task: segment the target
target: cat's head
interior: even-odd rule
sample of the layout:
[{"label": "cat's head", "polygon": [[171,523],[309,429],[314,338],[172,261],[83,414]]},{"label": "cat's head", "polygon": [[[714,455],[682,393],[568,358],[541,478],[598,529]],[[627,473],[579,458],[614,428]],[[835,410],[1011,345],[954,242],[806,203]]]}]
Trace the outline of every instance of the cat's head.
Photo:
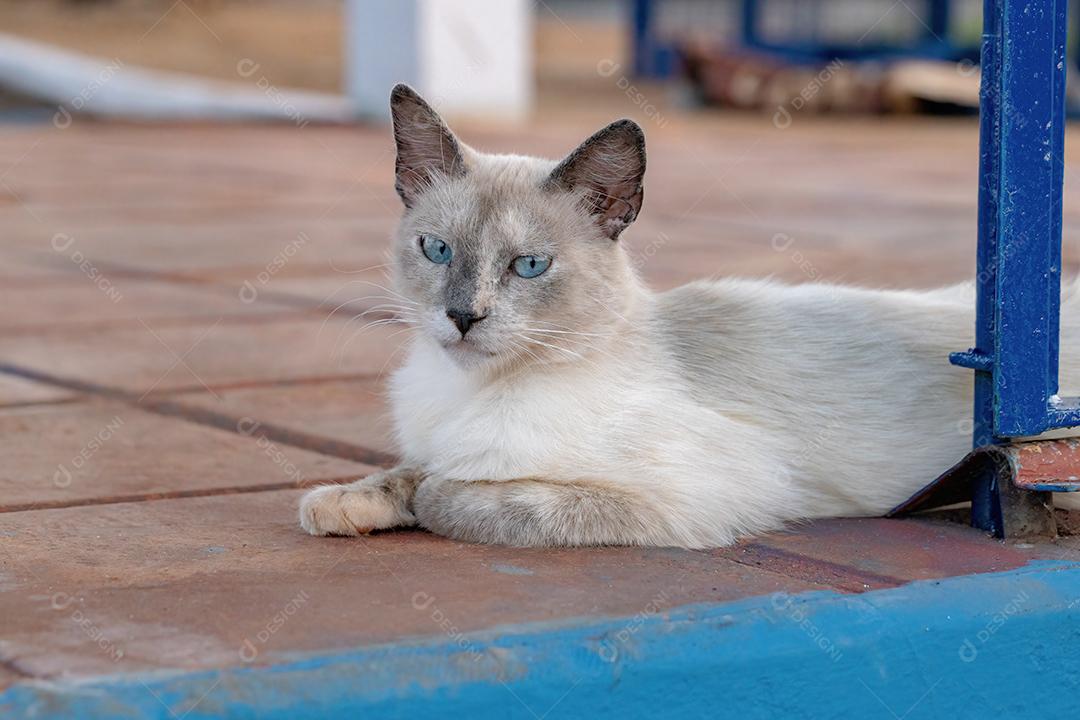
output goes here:
[{"label": "cat's head", "polygon": [[589,354],[624,318],[637,287],[633,269],[617,237],[636,217],[642,205],[645,149],[643,132],[632,120],[620,120],[595,133],[560,162],[513,155],[483,155],[460,142],[431,107],[409,86],[397,85],[390,96],[397,154],[395,187],[405,206],[395,242],[392,265],[396,291],[410,304],[404,313],[457,364],[467,368],[496,367],[512,363],[568,361]]}]

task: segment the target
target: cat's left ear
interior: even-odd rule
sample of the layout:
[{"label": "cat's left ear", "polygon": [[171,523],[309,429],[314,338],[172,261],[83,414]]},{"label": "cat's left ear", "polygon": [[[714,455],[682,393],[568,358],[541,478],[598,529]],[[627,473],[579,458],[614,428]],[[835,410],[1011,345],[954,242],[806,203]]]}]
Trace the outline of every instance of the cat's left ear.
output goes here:
[{"label": "cat's left ear", "polygon": [[594,218],[604,235],[613,240],[636,218],[643,201],[643,177],[646,165],[645,140],[643,131],[637,123],[627,118],[610,124],[590,137],[561,162],[545,181],[544,186],[549,189],[582,193],[582,200],[586,209]]},{"label": "cat's left ear", "polygon": [[405,206],[411,208],[419,195],[441,179],[459,177],[465,174],[465,165],[463,147],[438,114],[417,92],[407,85],[398,83],[392,90],[390,100],[394,136],[397,153],[395,168],[396,179],[395,187]]}]

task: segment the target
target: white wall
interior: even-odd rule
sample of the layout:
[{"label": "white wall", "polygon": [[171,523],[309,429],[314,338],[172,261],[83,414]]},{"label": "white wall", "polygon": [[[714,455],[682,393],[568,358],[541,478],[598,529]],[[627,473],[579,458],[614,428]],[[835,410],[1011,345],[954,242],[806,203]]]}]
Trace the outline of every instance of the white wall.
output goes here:
[{"label": "white wall", "polygon": [[347,65],[346,90],[358,113],[370,117],[388,117],[388,92],[395,82],[408,82],[446,115],[519,118],[528,113],[534,96],[532,10],[530,0],[348,0],[346,14]]}]

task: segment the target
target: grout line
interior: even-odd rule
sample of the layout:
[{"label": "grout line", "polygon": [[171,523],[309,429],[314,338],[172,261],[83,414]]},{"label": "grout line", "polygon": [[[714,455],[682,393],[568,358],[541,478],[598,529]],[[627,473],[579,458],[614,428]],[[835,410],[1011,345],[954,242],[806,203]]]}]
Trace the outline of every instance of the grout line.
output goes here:
[{"label": "grout line", "polygon": [[7,403],[0,403],[0,411],[4,411],[16,409],[43,407],[72,404],[83,402],[86,398],[78,396],[72,396],[70,397],[60,398],[45,400],[36,400],[18,401]]},{"label": "grout line", "polygon": [[[191,274],[184,272],[173,272],[148,269],[106,259],[94,258],[93,263],[109,275],[137,281],[160,282],[194,286],[215,285],[214,280],[205,279],[196,274]],[[51,267],[49,264],[44,267]]]},{"label": "grout line", "polygon": [[187,490],[165,491],[154,493],[141,493],[70,500],[38,501],[27,503],[0,505],[0,514],[7,513],[119,504],[176,499],[180,499],[254,493],[312,487],[317,485],[342,484],[357,480],[355,475],[291,482],[271,483],[247,486],[234,486]]},{"label": "grout line", "polygon": [[227,431],[244,436],[260,438],[285,445],[326,455],[377,466],[392,465],[397,461],[394,455],[362,446],[335,440],[285,427],[188,405],[168,399],[149,399],[129,391],[80,380],[64,378],[7,363],[0,363],[0,372],[94,396],[110,398],[149,412]]},{"label": "grout line", "polygon": [[[253,325],[303,321],[312,313],[303,309],[293,310],[283,308],[281,311],[262,313],[234,313],[230,314],[169,316],[160,317],[148,316],[140,319],[150,319],[155,326],[164,328],[175,327],[200,326],[214,320],[228,325]],[[16,325],[0,326],[0,332],[9,337],[40,336],[54,334],[69,334],[74,331],[102,332],[112,330],[125,330],[138,327],[135,323],[138,318],[118,318],[113,320],[89,321],[77,321],[48,324]]]},{"label": "grout line", "polygon": [[[258,293],[266,301],[283,306],[278,312],[224,315],[225,321],[237,324],[249,324],[283,322],[301,319],[310,314],[326,318],[341,316],[355,317],[355,310],[367,311],[372,320],[395,317],[393,313],[379,311],[370,313],[362,297],[345,304],[353,307],[328,308],[325,301],[302,295],[263,288]],[[133,267],[108,260],[95,260],[95,265],[110,276],[144,281],[206,289],[217,295],[236,296],[236,286],[220,278],[204,277],[197,274],[172,273]],[[78,325],[79,329],[92,329],[99,330],[125,327],[130,321],[122,319],[88,322],[72,323],[68,326],[46,325],[14,326],[0,329],[11,334],[27,335],[57,331],[62,332],[71,330],[70,325]],[[156,325],[169,326],[183,326],[207,321],[207,316],[181,316],[179,317],[155,319]],[[53,267],[44,263],[41,267]],[[289,314],[291,308],[295,314]]]},{"label": "grout line", "polygon": [[90,395],[96,395],[131,402],[135,397],[133,393],[75,379],[60,378],[49,374],[21,367],[5,362],[0,362],[0,372],[17,377]]},{"label": "grout line", "polygon": [[353,373],[338,375],[312,376],[278,379],[251,380],[217,384],[211,383],[205,386],[197,384],[153,391],[145,395],[150,398],[201,393],[206,393],[207,387],[216,392],[224,392],[236,390],[275,388],[329,384],[337,382],[352,382],[375,381],[379,379],[379,375],[375,373]]},{"label": "grout line", "polygon": [[765,569],[782,574],[788,577],[826,585],[845,592],[861,593],[868,590],[895,587],[907,584],[908,580],[861,570],[848,566],[755,542],[734,546],[731,553],[723,555],[738,563],[757,569]]},{"label": "grout line", "polygon": [[[246,436],[264,438],[270,441],[339,458],[377,466],[392,465],[397,461],[394,455],[365,447],[243,417],[239,417],[166,399],[156,400],[144,399],[134,403],[137,407],[163,416],[179,418],[196,424],[213,427]],[[241,429],[241,425],[250,426],[249,430]]]}]

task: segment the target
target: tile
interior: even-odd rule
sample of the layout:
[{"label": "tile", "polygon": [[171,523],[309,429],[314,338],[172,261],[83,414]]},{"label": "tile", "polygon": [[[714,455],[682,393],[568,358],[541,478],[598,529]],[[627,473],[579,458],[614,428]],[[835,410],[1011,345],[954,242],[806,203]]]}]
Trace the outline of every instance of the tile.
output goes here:
[{"label": "tile", "polygon": [[30,332],[74,333],[119,325],[139,329],[144,322],[152,326],[158,323],[189,319],[211,323],[218,317],[294,313],[293,307],[264,298],[262,302],[244,302],[238,292],[229,292],[227,288],[170,284],[116,275],[94,266],[86,274],[69,278],[66,282],[32,285],[7,289],[5,294],[12,302],[0,304],[0,332],[20,334]]},{"label": "tile", "polygon": [[[821,587],[699,552],[633,548],[542,550],[460,544],[416,530],[385,533],[363,538],[314,538],[303,533],[294,520],[298,491],[282,491],[16,513],[4,517],[0,562],[7,590],[0,594],[0,616],[6,619],[4,654],[29,673],[81,675],[172,668],[220,667],[279,661],[295,652],[327,651],[417,637],[444,637],[446,621],[461,633],[518,623],[655,613],[690,603],[728,600],[780,591],[795,592]],[[96,629],[94,641],[72,617],[76,614]]]},{"label": "tile", "polygon": [[64,251],[54,251],[54,233],[38,231],[20,240],[20,251],[48,257],[51,252],[58,266],[79,253],[104,271],[128,269],[194,278],[224,273],[239,286],[245,280],[258,283],[260,277],[301,272],[333,273],[333,267],[356,268],[381,263],[382,252],[397,219],[388,213],[354,219],[325,218],[315,210],[291,210],[279,208],[269,211],[258,210],[236,211],[226,217],[212,217],[204,213],[183,223],[165,220],[144,220],[106,215],[108,222],[76,222],[55,231],[62,238],[55,243]]},{"label": "tile", "polygon": [[[283,483],[303,484],[323,479],[368,474],[370,467],[249,436],[148,413],[124,404],[104,402],[0,410],[0,455],[5,459],[0,471],[0,509],[37,504],[77,504],[133,496],[275,485]],[[0,524],[5,524],[13,515],[0,513]]]},{"label": "tile", "polygon": [[387,373],[352,380],[338,381],[321,381],[288,386],[221,388],[216,390],[217,397],[205,392],[194,392],[171,396],[173,400],[187,406],[196,406],[235,416],[248,416],[273,425],[382,451],[393,451],[392,426],[386,398]]},{"label": "tile", "polygon": [[7,362],[57,376],[141,393],[181,388],[196,388],[247,381],[266,381],[379,372],[393,360],[406,336],[393,326],[364,327],[361,321],[348,322],[334,317],[324,320],[315,315],[284,319],[270,318],[262,322],[222,320],[180,325],[149,322],[129,328],[112,328],[93,332],[20,336],[5,345],[4,357]]},{"label": "tile", "polygon": [[818,521],[792,532],[774,534],[755,540],[754,544],[799,554],[808,558],[869,573],[881,573],[905,581],[930,579],[966,574],[1007,571],[1023,565],[1041,552],[1040,548],[1030,546],[1027,551],[999,543],[980,532],[956,523],[910,519],[855,518]]},{"label": "tile", "polygon": [[6,374],[0,372],[0,408],[7,405],[20,404],[55,402],[76,397],[76,392]]}]

